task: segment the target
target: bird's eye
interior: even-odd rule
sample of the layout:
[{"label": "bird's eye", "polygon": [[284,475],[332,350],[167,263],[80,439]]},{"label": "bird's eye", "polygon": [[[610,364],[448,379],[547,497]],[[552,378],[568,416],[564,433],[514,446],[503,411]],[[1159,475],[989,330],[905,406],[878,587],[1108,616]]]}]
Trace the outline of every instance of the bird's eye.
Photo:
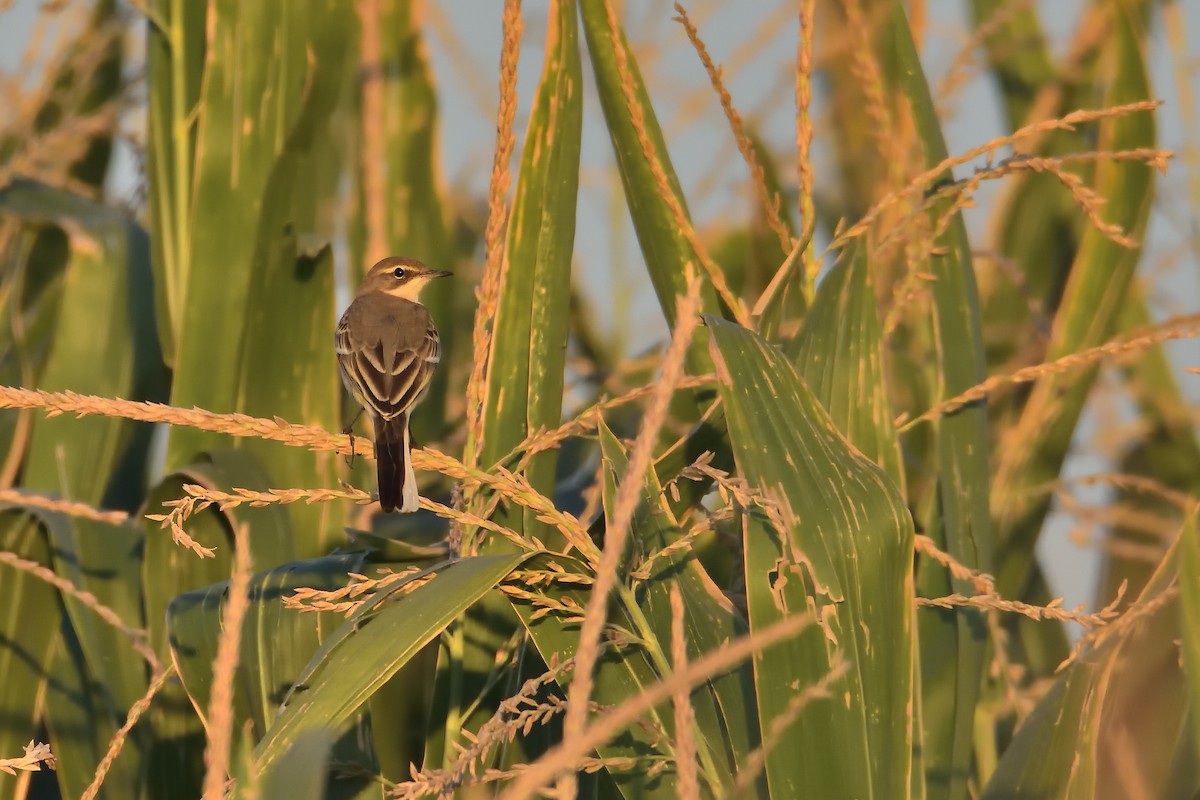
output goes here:
[{"label": "bird's eye", "polygon": [[393,270],[393,274],[396,279],[402,279],[407,275],[406,270],[402,267],[397,267]]}]

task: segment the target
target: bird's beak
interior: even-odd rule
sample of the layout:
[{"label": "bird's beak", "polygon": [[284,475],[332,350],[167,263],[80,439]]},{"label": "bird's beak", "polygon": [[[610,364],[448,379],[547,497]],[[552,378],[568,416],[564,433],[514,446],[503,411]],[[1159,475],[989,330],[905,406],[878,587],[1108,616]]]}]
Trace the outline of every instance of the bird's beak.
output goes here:
[{"label": "bird's beak", "polygon": [[426,273],[428,278],[436,278],[449,277],[453,275],[453,273],[449,271],[439,270],[431,270]]}]

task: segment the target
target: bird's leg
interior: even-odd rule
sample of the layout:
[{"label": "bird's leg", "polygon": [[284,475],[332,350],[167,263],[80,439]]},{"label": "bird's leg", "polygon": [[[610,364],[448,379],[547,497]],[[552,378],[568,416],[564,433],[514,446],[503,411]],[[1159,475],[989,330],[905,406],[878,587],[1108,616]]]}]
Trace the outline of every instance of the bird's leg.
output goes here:
[{"label": "bird's leg", "polygon": [[355,437],[353,431],[353,426],[362,415],[363,409],[359,407],[359,410],[347,425],[343,428],[343,434],[348,436],[350,441],[350,453],[347,458],[347,463],[348,467],[352,467],[355,453]]}]

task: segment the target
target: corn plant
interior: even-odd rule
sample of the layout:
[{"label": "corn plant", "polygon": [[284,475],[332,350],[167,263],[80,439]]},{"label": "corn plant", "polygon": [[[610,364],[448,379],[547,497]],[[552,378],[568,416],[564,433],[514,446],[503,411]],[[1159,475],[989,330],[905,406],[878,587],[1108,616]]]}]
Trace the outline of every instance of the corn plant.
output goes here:
[{"label": "corn plant", "polygon": [[[709,230],[694,223],[656,108],[652,66],[617,2],[550,0],[537,88],[518,131],[517,65],[530,38],[519,0],[503,3],[495,142],[487,197],[447,189],[438,158],[439,100],[459,88],[434,78],[426,39],[442,11],[410,0],[263,2],[150,0],[131,11],[97,0],[0,130],[0,248],[5,334],[0,385],[0,797],[528,797],[1015,798],[1194,797],[1200,789],[1200,549],[1196,518],[1200,457],[1191,407],[1162,345],[1200,334],[1197,317],[1158,315],[1142,243],[1171,153],[1159,147],[1160,104],[1145,63],[1153,25],[1182,26],[1183,4],[1101,0],[1087,3],[1066,56],[1052,56],[1034,3],[972,0],[970,39],[941,82],[927,80],[921,59],[926,4],[896,0],[801,0],[790,82],[795,104],[795,150],[779,152],[737,108],[699,17],[673,10],[729,126],[753,200],[742,217]],[[427,297],[447,354],[415,425],[422,511],[405,516],[375,513],[369,426],[344,429],[355,406],[338,382],[331,338],[344,296],[375,258],[404,253],[459,275]],[[597,105],[613,153],[611,171],[670,337],[638,359],[593,324],[575,245],[579,202],[585,109]],[[1080,483],[1113,490],[1098,515],[1105,567],[1093,610],[1063,608],[1035,554],[1056,501],[1070,509]],[[941,122],[972,58],[995,83],[1008,133],[951,155]],[[1115,385],[1130,399],[1136,430],[1121,441],[1114,470],[1079,478],[1065,468],[1093,410]],[[141,195],[119,203],[104,180],[129,107],[144,108]],[[964,216],[986,183],[1006,186],[989,211],[988,241],[972,240]],[[814,166],[813,144],[827,146],[835,164],[826,186]],[[127,67],[130,36],[145,36],[145,69]],[[1185,99],[1190,55],[1169,36]],[[819,80],[830,90],[820,116],[812,95]],[[1200,196],[1182,204],[1195,224]]]}]

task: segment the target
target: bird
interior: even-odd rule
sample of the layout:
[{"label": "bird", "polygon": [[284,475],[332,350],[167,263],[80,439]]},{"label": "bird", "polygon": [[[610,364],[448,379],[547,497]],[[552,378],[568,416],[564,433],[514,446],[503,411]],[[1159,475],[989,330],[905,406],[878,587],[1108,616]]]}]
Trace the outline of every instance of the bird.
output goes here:
[{"label": "bird", "polygon": [[373,420],[379,502],[384,512],[413,512],[419,508],[419,496],[411,463],[410,413],[427,388],[440,359],[440,338],[432,317],[418,299],[422,290],[433,279],[451,276],[452,272],[430,269],[417,259],[395,256],[382,259],[368,270],[356,295],[336,326],[335,345],[338,365],[344,385]]}]

